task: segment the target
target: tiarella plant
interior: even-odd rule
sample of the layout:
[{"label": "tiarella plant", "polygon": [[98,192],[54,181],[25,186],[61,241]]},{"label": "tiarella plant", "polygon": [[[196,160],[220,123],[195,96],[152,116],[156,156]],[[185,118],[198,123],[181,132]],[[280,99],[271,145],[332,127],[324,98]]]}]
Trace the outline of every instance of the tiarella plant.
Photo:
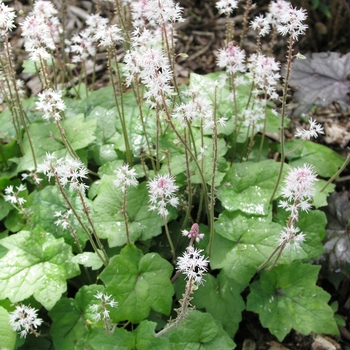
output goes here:
[{"label": "tiarella plant", "polygon": [[[249,21],[252,2],[246,1],[240,43],[234,42],[231,16],[240,2],[219,0],[216,11],[228,17],[226,45],[216,52],[218,67],[225,71],[203,75],[191,74],[188,87],[178,85],[175,60],[183,54],[176,51],[176,23],[184,21],[182,8],[171,0],[115,1],[116,22],[111,22],[98,13],[89,15],[83,29],[74,33],[66,28],[63,7],[58,11],[50,1],[37,0],[23,22],[15,24],[15,10],[0,2],[0,33],[2,40],[0,90],[7,107],[0,115],[0,192],[0,218],[3,222],[0,243],[0,345],[3,349],[28,348],[64,350],[71,349],[232,349],[243,311],[247,309],[258,314],[262,325],[281,341],[293,329],[303,333],[338,333],[328,294],[316,285],[319,267],[310,263],[323,253],[322,240],[325,234],[326,216],[318,208],[327,205],[326,197],[335,187],[324,180],[332,177],[345,162],[341,156],[309,140],[323,133],[323,127],[310,118],[310,129],[297,131],[295,140],[286,141],[288,83],[294,58],[293,45],[306,30],[306,12],[282,0],[272,1],[267,13]],[[37,74],[41,90],[35,97],[25,98],[16,74],[10,41],[11,31],[16,27],[23,37],[28,60],[24,62],[25,73]],[[278,34],[287,36],[287,57],[285,71],[280,73],[280,65],[271,54]],[[105,52],[111,85],[95,90],[96,74],[101,64],[95,55]],[[243,49],[248,26],[257,31],[256,53],[249,55]],[[263,52],[261,40],[271,34],[267,52]],[[266,136],[279,133],[276,142]],[[277,88],[282,78],[282,91]],[[241,294],[248,295],[245,303]]]}]

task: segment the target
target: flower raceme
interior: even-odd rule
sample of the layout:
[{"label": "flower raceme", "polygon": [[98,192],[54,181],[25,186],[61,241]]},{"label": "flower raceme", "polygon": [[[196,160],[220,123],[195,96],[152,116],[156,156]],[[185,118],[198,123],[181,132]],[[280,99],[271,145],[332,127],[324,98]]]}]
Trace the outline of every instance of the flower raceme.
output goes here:
[{"label": "flower raceme", "polygon": [[283,208],[288,212],[290,212],[289,218],[286,226],[283,230],[280,236],[279,246],[283,247],[290,248],[292,242],[295,249],[299,248],[301,243],[305,240],[305,235],[296,227],[299,217],[299,211],[308,211],[311,207],[310,201],[314,194],[314,184],[317,179],[317,177],[310,165],[303,165],[305,166],[291,169],[285,181],[285,185],[282,189],[282,194],[285,199],[280,201],[279,206]]},{"label": "flower raceme", "polygon": [[314,194],[314,184],[317,179],[315,174],[311,166],[304,164],[303,167],[291,168],[285,180],[285,185],[282,189],[282,196],[285,198],[279,202],[279,206],[290,212],[286,225],[280,234],[277,247],[264,263],[259,266],[258,271],[262,270],[271,260],[276,253],[278,254],[269,268],[269,270],[275,266],[284,249],[292,249],[299,250],[301,244],[305,241],[305,235],[296,225],[299,218],[299,211],[308,211],[311,207],[310,201]]},{"label": "flower raceme", "polygon": [[227,73],[234,74],[240,72],[244,72],[246,68],[244,63],[245,59],[245,52],[231,42],[230,42],[226,48],[219,49],[217,53],[217,66],[221,68],[226,68]]},{"label": "flower raceme", "polygon": [[151,205],[149,210],[158,210],[158,214],[164,217],[168,216],[169,212],[166,208],[168,204],[176,208],[179,203],[179,201],[175,194],[179,187],[175,183],[175,179],[171,175],[167,174],[165,175],[159,175],[149,182],[148,185],[150,200]]}]

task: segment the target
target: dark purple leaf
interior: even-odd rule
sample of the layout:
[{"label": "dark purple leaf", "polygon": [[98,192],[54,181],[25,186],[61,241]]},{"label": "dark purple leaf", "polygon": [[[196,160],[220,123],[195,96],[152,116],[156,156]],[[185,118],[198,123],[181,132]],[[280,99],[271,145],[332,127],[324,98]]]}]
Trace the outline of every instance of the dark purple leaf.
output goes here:
[{"label": "dark purple leaf", "polygon": [[327,230],[327,235],[324,242],[324,246],[326,253],[326,259],[328,262],[328,269],[333,272],[344,267],[345,263],[350,263],[350,235],[348,225],[350,218],[350,208],[349,193],[347,192],[340,193],[334,192],[328,199],[328,209],[326,213],[328,221]]},{"label": "dark purple leaf", "polygon": [[350,101],[349,95],[350,91],[350,53],[342,56],[334,51],[329,53],[314,53],[305,55],[307,60],[294,60],[290,82],[290,86],[294,87],[299,89],[294,94],[294,98],[299,104],[294,113],[295,117],[303,113],[307,113],[314,104],[320,107],[325,107],[334,102],[338,102],[342,109],[346,109]]}]

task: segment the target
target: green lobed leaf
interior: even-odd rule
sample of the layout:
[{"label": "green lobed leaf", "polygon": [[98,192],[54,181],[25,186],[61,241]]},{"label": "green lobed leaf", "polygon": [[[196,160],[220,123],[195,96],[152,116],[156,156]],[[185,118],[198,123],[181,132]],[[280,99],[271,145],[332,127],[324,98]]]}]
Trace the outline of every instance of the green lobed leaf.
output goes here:
[{"label": "green lobed leaf", "polygon": [[247,310],[258,313],[262,325],[268,328],[281,342],[292,328],[306,336],[312,332],[318,333],[337,334],[339,333],[334,317],[333,311],[327,303],[331,296],[321,288],[316,285],[318,274],[320,267],[302,263],[298,261],[288,265],[280,265],[269,271],[262,272],[260,280],[253,282],[247,303]]},{"label": "green lobed leaf", "polygon": [[226,332],[233,338],[235,334],[242,318],[241,312],[245,309],[245,304],[240,294],[245,287],[228,278],[224,270],[221,270],[217,278],[216,278],[211,275],[206,275],[204,285],[199,287],[194,293],[193,305],[200,309],[204,308],[209,313],[213,316],[213,318],[221,322],[222,325]]},{"label": "green lobed leaf", "polygon": [[55,350],[73,349],[80,350],[89,345],[89,340],[94,338],[99,331],[93,332],[94,328],[103,329],[104,334],[107,335],[102,321],[98,322],[93,321],[93,315],[89,307],[94,304],[99,304],[102,302],[96,298],[97,291],[104,292],[105,290],[103,286],[94,284],[95,285],[84,286],[80,288],[75,297],[75,299],[62,298],[49,313],[49,315],[53,321],[50,332],[52,336],[55,347]]},{"label": "green lobed leaf", "polygon": [[[92,270],[97,270],[101,268],[103,264],[103,263],[100,257],[94,252],[83,252],[83,253],[75,255],[71,260],[71,262],[77,263],[87,267],[91,267]],[[102,257],[103,255],[102,251],[98,250],[100,253]]]},{"label": "green lobed leaf", "polygon": [[[239,210],[247,214],[254,215],[268,215],[270,208],[270,200],[277,178],[280,168],[280,164],[271,160],[267,160],[256,163],[249,162],[236,164],[228,171],[219,189],[218,196],[225,208],[230,211],[234,211]],[[284,165],[282,179],[287,172],[288,166]]]},{"label": "green lobed leaf", "polygon": [[5,201],[3,197],[0,197],[0,220],[4,219],[9,213],[13,208],[13,207],[10,203]]},{"label": "green lobed leaf", "polygon": [[171,348],[168,339],[164,337],[158,338],[154,337],[155,331],[156,323],[145,320],[142,321],[134,332],[136,342],[135,347],[138,350],[170,350]]},{"label": "green lobed leaf", "polygon": [[186,319],[176,328],[172,329],[162,336],[169,339],[171,345],[171,349],[176,350],[196,350],[200,349],[207,350],[231,350],[235,347],[235,343],[223,329],[220,323],[215,321],[210,314],[197,311],[194,310],[190,312]]},{"label": "green lobed leaf", "polygon": [[[310,141],[306,141],[296,152],[294,152],[287,156],[287,159],[289,159],[289,165],[295,167],[299,166],[300,167],[306,163],[312,165],[316,173],[323,177],[331,177],[335,174],[345,161],[345,158],[340,155],[329,148],[323,145],[315,143]],[[285,143],[286,153],[292,150],[303,141],[299,140],[293,140]]]},{"label": "green lobed leaf", "polygon": [[5,349],[12,350],[15,348],[16,338],[16,333],[12,328],[9,323],[10,319],[9,312],[8,314],[7,310],[0,306],[0,330],[1,328],[0,337],[0,343],[1,347]]},{"label": "green lobed leaf", "polygon": [[[52,153],[54,151],[58,159],[68,154],[61,139],[59,132],[54,124],[46,124],[41,121],[30,124],[29,129],[29,133],[34,147],[34,151],[38,165],[44,161],[47,152]],[[74,150],[82,149],[88,146],[95,138],[94,134],[96,127],[96,120],[85,121],[83,114],[79,114],[63,121],[62,120],[62,125],[66,132],[66,136]],[[28,151],[20,159],[18,167],[18,171],[24,171],[35,167],[33,161],[27,134],[25,134],[23,140],[23,148]]]},{"label": "green lobed leaf", "polygon": [[55,350],[59,350],[76,349],[76,343],[86,339],[88,334],[86,326],[86,322],[82,313],[77,307],[73,299],[63,298],[56,303],[56,304],[49,313],[49,315],[53,322],[51,326],[50,331],[53,341]]},{"label": "green lobed leaf", "polygon": [[241,285],[246,286],[254,275],[257,269],[270,255],[278,244],[278,239],[283,227],[278,224],[270,221],[271,219],[256,217],[248,217],[238,212],[231,213],[225,210],[219,217],[218,221],[215,224],[215,232],[231,242],[223,243],[225,247],[223,251],[220,240],[215,235],[211,259],[211,266],[213,269],[220,268],[224,269],[228,277],[233,279]]},{"label": "green lobed leaf", "polygon": [[0,260],[0,264],[2,268],[0,271],[0,299],[8,298],[13,302],[19,302],[33,295],[36,300],[49,310],[53,307],[67,289],[66,280],[79,274],[80,272],[78,265],[70,262],[72,256],[71,247],[64,242],[63,238],[59,239],[55,239],[52,234],[48,233],[37,227],[32,232],[23,231],[2,239],[0,244],[10,250]]},{"label": "green lobed leaf", "polygon": [[149,253],[145,255],[133,245],[129,245],[122,249],[121,253],[115,256],[111,259],[109,264],[100,275],[100,279],[105,283],[107,290],[119,304],[117,309],[111,311],[111,316],[115,322],[127,320],[133,323],[138,323],[148,317],[151,309],[169,316],[171,308],[174,291],[172,284],[170,280],[173,269],[172,265],[167,261],[162,258],[156,253]]},{"label": "green lobed leaf", "polygon": [[[57,211],[63,214],[67,213],[67,205],[59,191],[57,186],[48,186],[40,191],[33,192],[33,197],[31,209],[31,224],[34,226],[40,225],[45,230],[49,232],[53,232],[53,235],[57,238],[63,237],[66,243],[72,246],[74,250],[79,251],[75,240],[73,237],[69,228],[64,229],[59,225],[54,224],[58,218],[56,215]],[[70,223],[74,229],[80,245],[83,249],[88,238],[75,217],[71,214],[69,218]],[[70,192],[69,191],[68,196],[75,209],[82,218],[84,217],[81,201],[76,193]]]},{"label": "green lobed leaf", "polygon": [[335,185],[331,183],[321,192],[320,192],[326,183],[326,181],[321,179],[319,179],[315,184],[314,186],[316,191],[314,196],[313,197],[312,205],[316,208],[322,207],[328,205],[327,198],[330,194],[334,192],[335,188]]},{"label": "green lobed leaf", "polygon": [[[116,176],[110,176],[104,175],[102,178],[98,188],[98,195],[93,203],[93,215],[97,231],[102,238],[107,238],[110,247],[121,246],[126,243],[126,230],[124,218],[121,212],[123,200],[123,195],[121,190],[116,187],[113,182]],[[161,228],[164,223],[161,217],[154,211],[149,211],[149,197],[145,181],[136,187],[127,188],[127,206],[128,226],[130,234],[130,239],[134,242],[138,239],[146,240],[161,234]]]},{"label": "green lobed leaf", "polygon": [[[156,129],[157,131],[156,122],[155,111],[149,108],[149,106],[143,101],[142,108],[142,113],[145,125],[146,135],[143,128],[138,105],[132,92],[123,95],[124,107],[125,126],[127,130],[129,142],[134,155],[139,155],[142,148],[149,152],[146,139],[147,137],[151,147],[156,141]],[[115,145],[116,148],[125,152],[124,138],[120,137],[118,142]],[[118,119],[117,125],[119,133],[123,132],[120,120]]]},{"label": "green lobed leaf", "polygon": [[[135,339],[134,334],[122,328],[116,328],[112,334],[106,333],[106,330],[103,328],[94,328],[91,333],[90,338],[89,344],[92,348],[92,350],[131,350],[135,349]],[[153,336],[152,332],[150,336]]]},{"label": "green lobed leaf", "polygon": [[62,122],[62,125],[65,130],[67,138],[70,142],[73,149],[76,150],[83,149],[89,145],[95,140],[96,120],[92,119],[93,120],[85,120],[84,114],[79,114],[71,118],[67,119]]},{"label": "green lobed leaf", "polygon": [[12,121],[13,119],[13,117],[9,109],[6,109],[0,113],[0,120],[1,130],[3,135],[10,139],[16,137],[16,130]]},{"label": "green lobed leaf", "polygon": [[107,162],[117,159],[117,154],[114,148],[114,143],[119,139],[120,135],[117,130],[117,120],[116,109],[110,109],[108,110],[100,106],[95,107],[86,119],[89,120],[96,120],[96,125],[97,125],[95,133],[96,138],[94,142],[96,144],[91,147],[93,157],[97,165],[102,165]]},{"label": "green lobed leaf", "polygon": [[[327,219],[324,212],[317,210],[311,210],[313,211],[299,213],[299,219],[296,226],[305,234],[305,240],[297,250],[293,249],[287,250],[284,251],[281,257],[281,262],[303,259],[303,258],[312,259],[317,258],[324,253],[324,249],[322,241],[326,234],[326,229]],[[281,225],[285,225],[290,213],[286,213],[282,208],[278,208],[277,215],[273,218],[278,221]]]},{"label": "green lobed leaf", "polygon": [[95,137],[96,135],[95,143],[99,145],[104,145],[108,143],[114,143],[119,137],[116,125],[117,123],[117,118],[118,118],[116,109],[107,109],[101,106],[98,106],[92,110],[86,119],[87,120],[96,120],[96,126]]}]

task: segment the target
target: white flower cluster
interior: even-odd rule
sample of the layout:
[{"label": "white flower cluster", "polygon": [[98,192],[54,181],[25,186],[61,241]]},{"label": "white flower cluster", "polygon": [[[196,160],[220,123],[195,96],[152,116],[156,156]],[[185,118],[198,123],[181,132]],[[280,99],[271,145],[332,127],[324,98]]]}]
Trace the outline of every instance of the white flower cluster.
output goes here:
[{"label": "white flower cluster", "polygon": [[264,55],[259,53],[260,54],[253,54],[249,57],[247,66],[250,71],[249,75],[254,83],[256,90],[256,94],[265,94],[272,99],[277,99],[278,95],[276,92],[276,86],[280,78],[279,69],[280,71],[280,63],[275,61],[274,57],[268,57]]},{"label": "white flower cluster", "polygon": [[11,203],[12,204],[22,206],[26,201],[25,199],[19,196],[19,193],[26,190],[26,186],[22,184],[20,186],[16,186],[17,191],[14,190],[12,185],[6,187],[5,189],[5,193],[4,200]]},{"label": "white flower cluster", "polygon": [[0,36],[6,36],[10,30],[11,31],[15,26],[14,21],[16,15],[13,8],[9,7],[6,5],[0,0]]},{"label": "white flower cluster", "polygon": [[226,48],[219,49],[217,53],[217,66],[221,68],[225,68],[227,73],[231,74],[235,74],[239,72],[245,72],[246,69],[245,64],[245,54],[244,50],[241,50],[239,46],[235,46],[232,42],[229,42]]},{"label": "white flower cluster", "polygon": [[172,77],[172,73],[168,59],[162,50],[157,48],[144,48],[140,47],[127,52],[124,58],[125,65],[123,69],[127,86],[130,86],[135,79],[140,79],[146,88],[146,92],[144,93],[144,97],[151,107],[155,107],[156,104],[163,105],[165,97],[173,92],[173,88],[170,84]]},{"label": "white flower cluster", "polygon": [[161,25],[168,23],[183,22],[184,20],[182,17],[182,8],[177,3],[175,4],[173,0],[148,0],[145,4],[143,11],[143,15],[150,21],[154,21],[156,24]]},{"label": "white flower cluster", "polygon": [[0,103],[11,101],[11,100],[15,90],[20,98],[20,99],[24,98],[25,94],[24,85],[25,85],[23,80],[18,79],[14,81],[13,79],[9,79],[9,78],[5,72],[0,72]]},{"label": "white flower cluster", "polygon": [[281,234],[279,244],[281,246],[286,246],[286,248],[290,248],[291,242],[294,242],[293,247],[297,250],[306,237],[295,225],[298,221],[299,215],[299,211],[308,211],[311,207],[310,201],[315,193],[314,184],[317,180],[317,176],[309,165],[305,165],[302,167],[298,167],[290,170],[285,180],[285,185],[282,189],[282,194],[285,199],[279,202],[279,206],[290,212],[290,215],[286,226]]},{"label": "white flower cluster", "polygon": [[43,320],[37,317],[38,310],[22,304],[17,305],[15,310],[9,314],[10,318],[9,322],[14,331],[19,332],[21,338],[25,338],[28,333],[38,335],[36,329],[42,324]]},{"label": "white flower cluster", "polygon": [[227,16],[229,16],[233,11],[235,9],[238,7],[238,0],[219,0],[216,4],[216,5],[217,10],[218,8],[219,14],[224,14]]},{"label": "white flower cluster", "polygon": [[208,270],[207,265],[208,267],[209,260],[202,255],[203,250],[196,249],[191,245],[183,254],[183,256],[177,258],[177,264],[176,268],[184,274],[186,275],[186,279],[194,282],[198,286],[203,283],[203,276]]},{"label": "white flower cluster", "polygon": [[95,56],[96,52],[96,42],[100,46],[105,48],[114,46],[118,42],[124,41],[121,34],[121,30],[116,24],[110,25],[108,23],[108,19],[103,17],[98,14],[92,14],[87,17],[86,22],[87,27],[78,34],[76,34],[70,39],[72,41],[66,40],[67,53],[73,53],[72,62],[75,63],[84,62],[89,58]]},{"label": "white flower cluster", "polygon": [[45,174],[49,179],[53,177],[57,178],[61,186],[65,186],[69,183],[69,189],[71,190],[75,189],[82,193],[89,187],[81,181],[87,178],[88,171],[84,164],[79,160],[68,157],[57,159],[55,155],[47,153],[44,162],[40,164],[38,164],[37,171]]},{"label": "white flower cluster", "polygon": [[60,41],[60,33],[62,30],[58,19],[56,15],[58,12],[50,1],[39,0],[34,3],[34,9],[32,14],[27,17],[21,25],[22,27],[22,35],[25,39],[24,44],[25,49],[29,54],[30,59],[33,61],[48,60],[51,56],[51,52],[55,50],[55,43]]},{"label": "white flower cluster", "polygon": [[90,310],[93,314],[93,319],[97,322],[102,320],[102,321],[106,322],[110,321],[110,312],[107,308],[108,305],[112,308],[116,308],[118,305],[118,301],[117,303],[114,299],[113,300],[111,295],[108,295],[98,291],[96,295],[94,295],[95,298],[101,301],[99,304],[94,304],[89,307]]},{"label": "white flower cluster", "polygon": [[[174,111],[172,114],[172,118],[178,120],[183,128],[187,127],[187,123],[192,123],[199,120],[204,129],[212,129],[214,126],[214,113],[212,103],[209,96],[208,96],[200,90],[200,85],[198,87],[186,90],[184,93],[187,99],[189,96],[189,101],[185,103],[182,102],[180,105],[175,106]],[[221,117],[216,120],[221,126],[225,126],[228,118]]]},{"label": "white flower cluster", "polygon": [[117,171],[115,171],[116,175],[116,179],[114,181],[114,185],[119,188],[122,189],[123,193],[125,193],[127,188],[131,186],[135,187],[139,184],[136,178],[137,176],[135,169],[130,169],[128,164],[124,164],[124,165],[120,167]]},{"label": "white flower cluster", "polygon": [[68,227],[70,226],[70,222],[69,217],[73,213],[71,209],[67,211],[65,212],[67,213],[63,213],[60,211],[56,211],[54,215],[57,218],[59,218],[53,223],[57,226],[61,226],[64,230]]},{"label": "white flower cluster", "polygon": [[43,179],[39,177],[36,171],[33,167],[32,167],[28,169],[29,173],[30,174],[24,173],[22,173],[21,176],[23,181],[27,179],[27,178],[31,178],[36,185],[40,184],[42,180]]},{"label": "white flower cluster", "polygon": [[308,26],[302,22],[305,21],[307,17],[306,11],[303,9],[295,9],[290,5],[289,9],[283,13],[280,14],[279,20],[279,24],[277,24],[277,30],[282,36],[287,34],[294,40],[298,40],[299,35],[303,35]]},{"label": "white flower cluster", "polygon": [[257,30],[259,35],[262,37],[266,36],[270,31],[270,23],[269,18],[264,16],[260,14],[259,16],[255,17],[255,18],[252,22],[251,20],[250,26],[253,30]]},{"label": "white flower cluster", "polygon": [[38,94],[38,100],[36,103],[36,109],[44,112],[43,119],[49,121],[52,117],[56,123],[61,120],[60,112],[62,112],[66,109],[66,105],[62,99],[62,92],[57,92],[51,89],[48,89]]},{"label": "white flower cluster", "polygon": [[159,215],[166,217],[169,213],[166,207],[168,204],[174,207],[178,207],[179,201],[175,195],[175,193],[178,189],[178,187],[175,183],[175,179],[171,175],[167,174],[165,175],[158,175],[152,180],[148,183],[149,194],[150,200],[151,205],[149,210],[157,210]]},{"label": "white flower cluster", "polygon": [[295,134],[296,137],[299,137],[303,139],[304,140],[310,140],[312,137],[317,138],[318,136],[318,134],[324,134],[324,130],[321,124],[317,123],[316,121],[311,118],[310,117],[309,122],[310,125],[308,130],[304,129],[300,130],[299,128]]},{"label": "white flower cluster", "polygon": [[255,130],[259,131],[263,128],[263,124],[265,117],[265,113],[263,104],[263,100],[259,101],[260,100],[256,100],[256,102],[253,107],[252,109],[245,109],[242,114],[243,119],[244,117],[243,125],[248,126],[246,127],[253,126],[254,126]]}]

